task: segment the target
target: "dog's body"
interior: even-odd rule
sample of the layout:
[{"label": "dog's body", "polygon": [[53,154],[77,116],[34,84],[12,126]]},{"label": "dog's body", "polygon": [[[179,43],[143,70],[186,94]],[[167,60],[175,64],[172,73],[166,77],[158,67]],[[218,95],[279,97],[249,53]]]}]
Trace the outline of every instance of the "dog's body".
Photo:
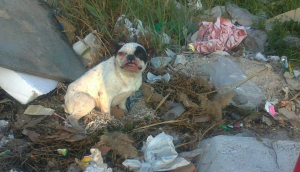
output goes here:
[{"label": "dog's body", "polygon": [[106,114],[110,114],[111,107],[117,106],[126,111],[125,103],[127,98],[136,91],[138,90],[142,83],[142,73],[145,69],[147,56],[146,51],[141,45],[134,43],[127,43],[118,52],[118,54],[103,62],[94,67],[81,77],[69,85],[65,98],[65,109],[67,113],[71,114],[68,118],[75,130],[83,130],[78,123],[78,120],[89,113],[96,107]]}]

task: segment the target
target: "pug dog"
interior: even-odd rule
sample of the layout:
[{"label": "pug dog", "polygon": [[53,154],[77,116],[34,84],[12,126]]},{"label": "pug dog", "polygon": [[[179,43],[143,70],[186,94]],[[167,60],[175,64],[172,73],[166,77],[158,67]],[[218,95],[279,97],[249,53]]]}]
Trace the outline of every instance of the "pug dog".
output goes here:
[{"label": "pug dog", "polygon": [[69,114],[68,119],[74,129],[78,131],[83,131],[84,129],[79,125],[78,120],[85,116],[95,108],[100,109],[102,113],[110,115],[111,107],[117,106],[126,112],[127,111],[125,103],[127,98],[133,94],[139,89],[142,83],[142,72],[145,70],[147,61],[147,52],[145,48],[139,44],[135,43],[128,43],[120,47],[115,56],[113,56],[107,60],[102,62],[91,69],[78,79],[69,85],[65,97],[65,105],[64,103],[65,112]]}]

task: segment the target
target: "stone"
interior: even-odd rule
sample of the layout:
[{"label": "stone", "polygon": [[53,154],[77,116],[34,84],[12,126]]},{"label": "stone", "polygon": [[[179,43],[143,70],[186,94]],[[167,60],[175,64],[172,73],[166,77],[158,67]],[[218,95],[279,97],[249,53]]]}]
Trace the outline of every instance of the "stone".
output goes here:
[{"label": "stone", "polygon": [[200,148],[204,148],[208,143],[210,146],[206,152],[200,156],[197,163],[198,165],[197,171],[200,172],[204,171],[207,172],[219,172],[223,171],[238,172],[242,171],[245,172],[260,172],[264,171],[281,172],[291,172],[294,168],[299,155],[300,149],[300,143],[292,141],[282,140],[275,141],[266,139],[263,139],[260,141],[253,137],[221,136],[215,136],[215,137],[204,140],[200,142]]}]

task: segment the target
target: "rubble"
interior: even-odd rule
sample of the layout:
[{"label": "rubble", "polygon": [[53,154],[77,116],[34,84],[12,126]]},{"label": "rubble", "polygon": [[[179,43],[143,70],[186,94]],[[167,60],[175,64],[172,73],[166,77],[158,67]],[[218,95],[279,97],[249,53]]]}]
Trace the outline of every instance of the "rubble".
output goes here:
[{"label": "rubble", "polygon": [[233,20],[237,21],[240,25],[248,27],[253,25],[253,20],[254,22],[258,20],[259,19],[248,11],[248,10],[241,8],[234,4],[228,4],[227,6],[229,14],[230,14]]},{"label": "rubble", "polygon": [[293,171],[300,151],[300,146],[298,142],[282,140],[277,141],[273,140],[262,139],[262,140],[252,137],[223,136],[217,136],[212,138],[201,141],[200,147],[204,148],[206,144],[210,144],[210,148],[201,156],[199,157],[198,164],[203,164],[197,167],[198,172],[202,171],[213,172],[222,170],[229,171],[265,171],[286,172]]}]

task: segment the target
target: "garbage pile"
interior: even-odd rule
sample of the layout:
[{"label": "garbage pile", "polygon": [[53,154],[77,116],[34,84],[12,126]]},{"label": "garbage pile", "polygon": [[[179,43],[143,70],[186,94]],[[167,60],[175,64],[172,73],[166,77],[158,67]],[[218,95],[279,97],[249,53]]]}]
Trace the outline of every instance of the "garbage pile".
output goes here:
[{"label": "garbage pile", "polygon": [[[261,20],[267,17],[262,13],[254,15],[247,10],[230,3],[227,8],[223,6],[216,6],[209,10],[204,10],[200,1],[189,2],[189,7],[202,12],[196,18],[200,19],[180,30],[187,41],[182,45],[174,45],[174,37],[159,29],[154,31],[137,18],[128,17],[126,13],[118,17],[115,23],[111,24],[114,31],[120,38],[117,43],[139,42],[153,53],[148,58],[150,62],[143,75],[143,83],[139,90],[127,99],[125,108],[130,109],[127,113],[113,106],[110,117],[102,116],[97,108],[79,122],[86,127],[84,132],[77,133],[68,123],[67,114],[62,107],[68,84],[43,78],[34,78],[29,75],[6,69],[0,69],[5,75],[0,76],[0,115],[0,170],[27,171],[36,171],[47,170],[99,172],[125,171],[195,171],[197,163],[196,157],[206,151],[209,147],[199,149],[198,146],[202,139],[217,135],[235,134],[244,131],[250,131],[262,136],[283,128],[289,131],[290,137],[298,137],[300,133],[300,88],[299,69],[288,56],[267,55],[265,51],[267,43],[267,32],[253,28]],[[89,69],[104,60],[105,55],[116,53],[109,48],[116,40],[108,43],[101,39],[99,30],[91,30],[83,38],[76,42],[74,38],[77,29],[62,15],[56,17],[65,30],[69,42],[85,67]],[[22,94],[15,94],[21,87],[5,87],[9,82],[6,78],[12,75],[16,81],[13,85],[21,85]],[[163,50],[156,49],[148,43],[154,37],[158,37]],[[287,36],[286,41],[292,40],[296,43],[291,46],[297,46],[300,41],[296,38]],[[185,9],[179,2],[173,4],[179,11]],[[226,12],[230,15],[231,20],[224,17]],[[38,87],[47,83],[47,87]],[[196,22],[196,29],[191,27]],[[85,5],[90,10],[94,12],[92,8]],[[157,23],[156,28],[163,23]]]}]

